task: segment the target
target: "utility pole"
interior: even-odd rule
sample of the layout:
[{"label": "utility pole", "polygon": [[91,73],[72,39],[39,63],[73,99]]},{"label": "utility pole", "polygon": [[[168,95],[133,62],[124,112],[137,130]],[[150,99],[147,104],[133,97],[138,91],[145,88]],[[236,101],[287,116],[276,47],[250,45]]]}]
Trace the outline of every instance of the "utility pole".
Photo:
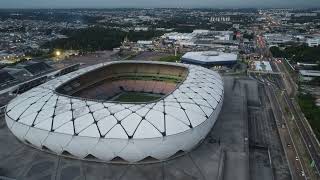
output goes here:
[{"label": "utility pole", "polygon": [[174,50],[174,56],[177,56],[177,47],[175,45]]}]

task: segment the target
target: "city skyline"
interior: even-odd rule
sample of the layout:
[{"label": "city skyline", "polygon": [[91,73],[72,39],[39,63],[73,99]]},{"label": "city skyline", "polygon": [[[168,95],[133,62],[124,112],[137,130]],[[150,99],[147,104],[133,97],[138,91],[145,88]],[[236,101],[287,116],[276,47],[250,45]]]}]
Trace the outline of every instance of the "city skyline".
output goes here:
[{"label": "city skyline", "polygon": [[187,179],[208,180],[213,178],[223,180],[320,180],[320,0],[282,0],[223,0],[159,0],[0,0],[0,147],[0,179],[65,180],[104,179],[137,180],[154,178],[166,180]]},{"label": "city skyline", "polygon": [[228,0],[224,1],[212,0],[202,0],[198,1],[188,0],[183,1],[179,0],[175,0],[171,1],[167,0],[162,1],[148,0],[132,0],[134,1],[126,0],[119,1],[113,0],[95,0],[91,1],[83,0],[66,0],[68,1],[58,0],[53,1],[47,0],[31,0],[27,1],[21,0],[13,0],[11,1],[1,2],[1,9],[8,8],[12,9],[17,8],[21,9],[26,8],[311,8],[320,7],[320,1],[314,0],[305,1],[301,0],[282,0],[284,1],[270,0],[261,1],[255,0]]}]

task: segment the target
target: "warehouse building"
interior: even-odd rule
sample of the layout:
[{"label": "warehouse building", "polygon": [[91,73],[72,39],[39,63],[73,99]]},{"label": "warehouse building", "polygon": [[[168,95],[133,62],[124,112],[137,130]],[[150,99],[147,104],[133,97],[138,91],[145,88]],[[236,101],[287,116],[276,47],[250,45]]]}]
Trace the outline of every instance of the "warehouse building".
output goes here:
[{"label": "warehouse building", "polygon": [[301,81],[310,81],[317,77],[320,77],[320,71],[314,70],[300,70],[299,73],[299,77]]}]

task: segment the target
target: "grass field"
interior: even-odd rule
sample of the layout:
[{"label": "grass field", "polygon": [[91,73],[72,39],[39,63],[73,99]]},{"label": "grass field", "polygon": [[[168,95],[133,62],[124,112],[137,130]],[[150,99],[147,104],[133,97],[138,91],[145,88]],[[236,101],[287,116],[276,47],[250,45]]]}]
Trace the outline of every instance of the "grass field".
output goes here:
[{"label": "grass field", "polygon": [[181,60],[182,55],[176,55],[178,56],[170,55],[168,56],[162,57],[158,60],[160,61],[167,62],[180,62]]},{"label": "grass field", "polygon": [[126,102],[145,102],[154,101],[161,98],[164,95],[148,93],[132,92],[124,92],[116,97],[113,101]]},{"label": "grass field", "polygon": [[126,76],[120,76],[112,79],[115,81],[116,80],[136,80],[153,81],[161,81],[165,82],[180,83],[183,79],[184,77],[175,76],[169,75],[149,74],[144,74],[146,75]]}]

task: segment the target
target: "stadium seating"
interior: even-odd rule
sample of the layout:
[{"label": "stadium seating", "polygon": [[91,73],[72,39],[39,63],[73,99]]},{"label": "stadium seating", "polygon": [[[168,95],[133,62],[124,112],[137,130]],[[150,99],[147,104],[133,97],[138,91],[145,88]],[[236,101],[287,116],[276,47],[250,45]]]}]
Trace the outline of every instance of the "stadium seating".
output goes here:
[{"label": "stadium seating", "polygon": [[[185,78],[188,72],[185,68],[177,66],[173,66],[154,64],[142,64],[129,63],[125,64],[115,64],[94,70],[90,72],[85,76],[81,76],[58,88],[57,91],[63,94],[93,99],[101,99],[106,100],[111,99],[122,92],[142,92],[158,94],[167,94],[175,90],[177,84]],[[78,86],[71,86],[75,84]]]}]

